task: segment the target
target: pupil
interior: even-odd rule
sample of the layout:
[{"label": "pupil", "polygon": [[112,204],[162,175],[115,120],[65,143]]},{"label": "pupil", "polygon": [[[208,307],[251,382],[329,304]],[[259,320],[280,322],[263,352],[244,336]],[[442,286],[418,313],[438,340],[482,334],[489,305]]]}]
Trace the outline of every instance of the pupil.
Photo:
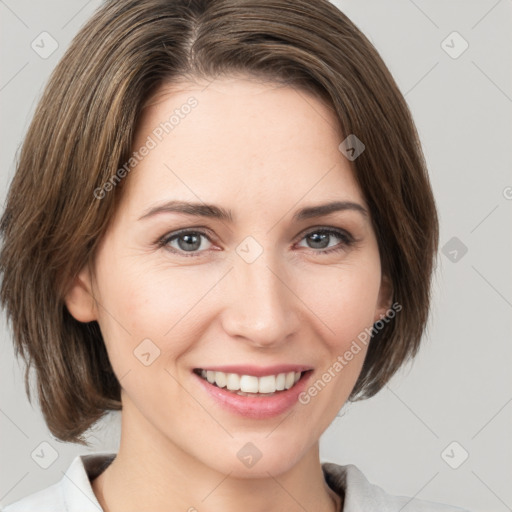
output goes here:
[{"label": "pupil", "polygon": [[187,251],[192,251],[198,249],[200,246],[201,241],[199,236],[195,234],[193,235],[188,234],[186,235],[182,235],[178,240],[178,244],[181,249]]},{"label": "pupil", "polygon": [[311,241],[313,245],[311,246],[314,248],[325,248],[328,246],[329,240],[329,235],[324,233],[314,233],[310,235],[309,236]]}]

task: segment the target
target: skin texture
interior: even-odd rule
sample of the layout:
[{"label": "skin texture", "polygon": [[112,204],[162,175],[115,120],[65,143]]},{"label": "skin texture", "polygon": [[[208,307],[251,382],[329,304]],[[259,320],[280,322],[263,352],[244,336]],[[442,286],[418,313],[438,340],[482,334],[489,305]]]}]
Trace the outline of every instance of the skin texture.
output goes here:
[{"label": "skin texture", "polygon": [[[291,218],[301,208],[338,200],[355,202],[368,209],[349,162],[337,148],[344,138],[331,109],[315,96],[289,87],[233,75],[207,82],[186,82],[162,87],[145,109],[137,133],[133,149],[140,148],[154,129],[192,96],[199,102],[125,178],[123,194],[115,216],[99,248],[92,267],[85,266],[72,285],[65,304],[78,321],[98,320],[115,373],[122,386],[122,433],[117,459],[92,484],[105,511],[166,510],[250,511],[273,510],[333,510],[342,504],[325,485],[319,459],[319,438],[346,401],[360,372],[367,349],[362,349],[308,405],[296,403],[290,411],[270,419],[250,419],[225,410],[207,395],[191,370],[225,364],[273,365],[282,363],[305,364],[313,367],[312,383],[346,351],[357,335],[385,314],[392,301],[387,279],[382,277],[378,246],[369,216],[351,209],[297,222]],[[166,212],[138,220],[148,209],[171,199],[214,204],[232,211],[233,222]],[[191,257],[176,240],[160,247],[157,239],[180,229],[200,229],[208,233]],[[327,239],[329,247],[315,245],[308,236],[319,227],[330,227],[348,232],[354,241],[350,246],[335,235]],[[160,349],[160,355],[147,367],[134,356],[134,350],[147,337]],[[257,241],[263,253],[249,264],[235,250],[248,235]],[[248,441],[257,446],[263,457],[250,469],[240,462],[236,454]],[[339,250],[328,253],[321,252],[335,247]]]}]

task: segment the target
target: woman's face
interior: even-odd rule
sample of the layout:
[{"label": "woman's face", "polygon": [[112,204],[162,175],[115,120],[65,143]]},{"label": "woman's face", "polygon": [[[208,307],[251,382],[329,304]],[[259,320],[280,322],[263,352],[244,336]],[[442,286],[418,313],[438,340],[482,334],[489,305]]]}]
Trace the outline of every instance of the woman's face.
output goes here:
[{"label": "woman's face", "polygon": [[[223,78],[209,83],[185,83],[161,89],[144,111],[134,145],[138,162],[125,179],[121,203],[96,255],[91,315],[98,320],[115,373],[122,387],[123,426],[154,452],[170,449],[218,471],[244,476],[276,475],[292,467],[311,450],[349,396],[363,365],[366,345],[339,369],[338,363],[357,336],[383,315],[390,304],[389,289],[382,284],[379,252],[368,209],[349,162],[337,148],[343,139],[332,111],[316,97],[290,87],[262,83],[242,78]],[[312,393],[307,392],[327,372],[332,376]],[[79,318],[76,299],[67,303]],[[337,202],[336,208],[315,208]],[[88,274],[81,275],[87,287]]]}]

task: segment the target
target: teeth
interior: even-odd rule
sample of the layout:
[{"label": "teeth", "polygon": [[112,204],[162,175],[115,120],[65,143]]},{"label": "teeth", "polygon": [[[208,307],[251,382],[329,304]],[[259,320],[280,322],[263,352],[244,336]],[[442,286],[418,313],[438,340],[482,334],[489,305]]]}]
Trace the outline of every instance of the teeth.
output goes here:
[{"label": "teeth", "polygon": [[230,390],[235,391],[240,390],[240,377],[238,374],[230,373],[228,374],[227,375],[227,389]]},{"label": "teeth", "polygon": [[286,374],[285,387],[287,389],[291,388],[294,383],[295,374],[294,372],[290,372]]},{"label": "teeth", "polygon": [[221,372],[215,372],[215,382],[218,387],[222,388],[226,386],[227,377],[225,373]]},{"label": "teeth", "polygon": [[[246,392],[257,393],[259,389],[258,378],[254,376],[244,375],[242,375],[240,379],[240,390],[244,392]],[[218,372],[216,373],[220,373],[222,372]]]},{"label": "teeth", "polygon": [[265,376],[258,379],[259,381],[259,385],[258,392],[261,393],[271,393],[275,392],[276,388],[276,378],[273,374],[269,376]]},{"label": "teeth", "polygon": [[231,391],[242,393],[249,393],[272,394],[277,391],[288,390],[301,378],[301,372],[294,372],[282,373],[275,375],[270,375],[259,377],[248,375],[241,375],[233,373],[226,373],[218,371],[205,370],[201,370],[201,376],[209,382],[216,385],[221,388],[226,388]]}]

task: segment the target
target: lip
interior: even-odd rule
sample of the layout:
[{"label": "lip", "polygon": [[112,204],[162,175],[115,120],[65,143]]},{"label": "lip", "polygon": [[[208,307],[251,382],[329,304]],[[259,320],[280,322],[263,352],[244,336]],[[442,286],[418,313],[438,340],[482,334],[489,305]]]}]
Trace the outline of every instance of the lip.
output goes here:
[{"label": "lip", "polygon": [[297,383],[289,389],[281,391],[274,395],[267,397],[245,397],[218,387],[210,383],[194,372],[192,374],[209,398],[226,410],[239,416],[255,419],[264,419],[279,416],[297,404],[299,395],[303,392],[312,373],[312,368],[294,365],[281,365],[272,367],[230,366],[207,367],[208,370],[245,375],[262,376],[295,371],[305,372]]},{"label": "lip", "polygon": [[282,364],[280,365],[276,365],[263,367],[252,365],[236,365],[214,366],[201,367],[201,369],[213,371],[218,371],[226,373],[233,373],[241,375],[249,375],[259,377],[270,375],[276,375],[280,373],[287,373],[292,371],[297,372],[302,372],[312,370],[311,366],[287,364]]}]

